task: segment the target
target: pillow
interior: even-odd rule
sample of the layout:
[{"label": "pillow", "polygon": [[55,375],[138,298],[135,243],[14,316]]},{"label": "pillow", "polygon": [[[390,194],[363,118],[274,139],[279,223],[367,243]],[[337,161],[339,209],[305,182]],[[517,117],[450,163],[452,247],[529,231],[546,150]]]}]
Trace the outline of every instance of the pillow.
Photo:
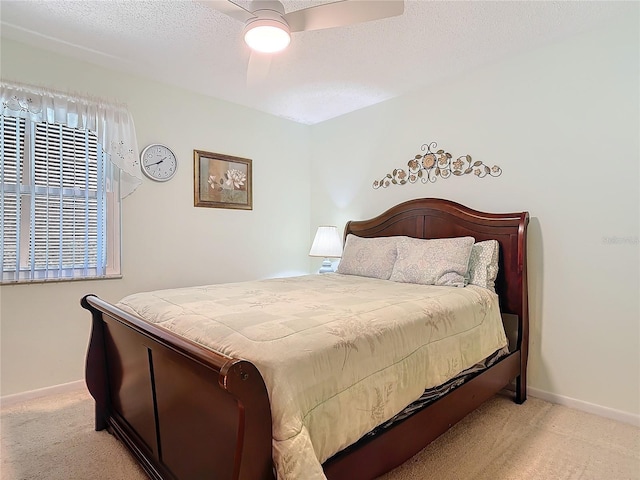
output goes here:
[{"label": "pillow", "polygon": [[438,239],[416,239],[407,237],[399,240],[397,258],[390,279],[397,282],[431,285],[464,287],[466,282],[465,278],[468,272],[468,266],[471,250],[475,242],[474,237],[465,237]]},{"label": "pillow", "polygon": [[337,273],[383,279],[388,280],[391,274],[396,258],[396,245],[400,237],[386,237],[366,238],[348,234],[346,240],[341,260],[336,270]]},{"label": "pillow", "polygon": [[498,272],[499,248],[499,243],[495,240],[488,240],[474,244],[471,253],[469,261],[469,282],[467,283],[490,289],[495,292],[495,282]]}]

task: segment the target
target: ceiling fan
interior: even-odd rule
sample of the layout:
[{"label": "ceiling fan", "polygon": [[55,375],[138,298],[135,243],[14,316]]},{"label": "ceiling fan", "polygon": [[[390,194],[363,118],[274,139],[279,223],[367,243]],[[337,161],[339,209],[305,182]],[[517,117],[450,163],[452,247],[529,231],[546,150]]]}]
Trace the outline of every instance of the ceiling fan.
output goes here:
[{"label": "ceiling fan", "polygon": [[404,11],[404,0],[341,0],[309,7],[285,13],[283,5],[279,0],[253,0],[247,10],[231,0],[211,0],[207,3],[217,10],[244,23],[243,37],[245,41],[252,51],[249,61],[247,80],[249,84],[259,81],[265,77],[269,69],[272,54],[284,50],[291,42],[291,33],[344,26],[401,15]]}]

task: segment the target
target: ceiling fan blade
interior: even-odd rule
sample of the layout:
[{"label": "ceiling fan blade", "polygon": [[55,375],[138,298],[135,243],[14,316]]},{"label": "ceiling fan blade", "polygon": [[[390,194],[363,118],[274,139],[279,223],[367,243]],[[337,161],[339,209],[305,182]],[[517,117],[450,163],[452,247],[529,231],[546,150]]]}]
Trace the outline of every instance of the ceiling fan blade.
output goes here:
[{"label": "ceiling fan blade", "polygon": [[230,0],[200,0],[200,2],[209,6],[216,10],[242,22],[245,22],[250,19],[255,18],[254,14],[235,3]]},{"label": "ceiling fan blade", "polygon": [[257,85],[266,80],[270,69],[272,55],[253,51],[250,55],[247,70],[247,86],[252,87]]},{"label": "ceiling fan blade", "polygon": [[291,32],[314,30],[343,26],[391,17],[401,15],[404,11],[404,0],[342,0],[337,2],[315,6],[287,13],[283,16],[290,26]]}]

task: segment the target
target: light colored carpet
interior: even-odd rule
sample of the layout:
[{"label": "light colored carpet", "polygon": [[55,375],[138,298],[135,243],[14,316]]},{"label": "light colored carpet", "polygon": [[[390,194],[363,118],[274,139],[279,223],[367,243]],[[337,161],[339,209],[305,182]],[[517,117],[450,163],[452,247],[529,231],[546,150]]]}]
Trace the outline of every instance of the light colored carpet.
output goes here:
[{"label": "light colored carpet", "polygon": [[[381,478],[385,480],[614,480],[640,480],[640,428],[531,398],[524,405],[517,405],[507,398],[499,396],[488,402],[399,468]],[[33,400],[2,409],[0,417],[1,457],[0,477],[5,480],[146,480],[146,476],[118,441],[104,431],[93,431],[93,404],[88,394],[82,391]]]}]

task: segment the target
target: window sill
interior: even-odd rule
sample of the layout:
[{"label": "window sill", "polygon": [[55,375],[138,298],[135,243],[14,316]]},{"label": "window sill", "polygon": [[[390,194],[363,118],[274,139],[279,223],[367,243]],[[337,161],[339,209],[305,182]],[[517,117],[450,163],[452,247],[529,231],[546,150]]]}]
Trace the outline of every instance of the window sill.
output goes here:
[{"label": "window sill", "polygon": [[26,280],[4,281],[0,282],[0,286],[5,287],[3,286],[20,285],[33,284],[56,283],[71,282],[88,281],[103,280],[122,279],[124,275],[120,274],[118,275],[114,275],[95,277],[71,278],[62,278],[42,279]]}]

